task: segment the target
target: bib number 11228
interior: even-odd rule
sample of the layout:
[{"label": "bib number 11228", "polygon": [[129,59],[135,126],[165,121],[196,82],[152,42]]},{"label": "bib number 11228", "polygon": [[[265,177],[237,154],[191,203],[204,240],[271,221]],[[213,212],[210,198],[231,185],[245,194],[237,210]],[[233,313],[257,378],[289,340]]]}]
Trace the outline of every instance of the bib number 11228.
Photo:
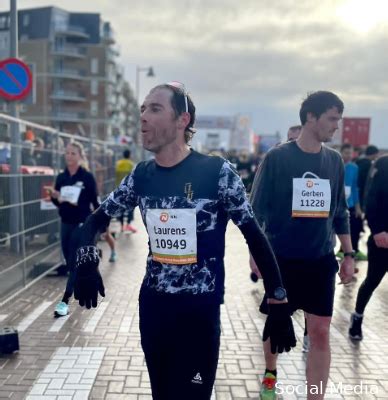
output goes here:
[{"label": "bib number 11228", "polygon": [[325,206],[325,202],[324,200],[310,199],[301,199],[300,202],[301,207],[323,207]]}]

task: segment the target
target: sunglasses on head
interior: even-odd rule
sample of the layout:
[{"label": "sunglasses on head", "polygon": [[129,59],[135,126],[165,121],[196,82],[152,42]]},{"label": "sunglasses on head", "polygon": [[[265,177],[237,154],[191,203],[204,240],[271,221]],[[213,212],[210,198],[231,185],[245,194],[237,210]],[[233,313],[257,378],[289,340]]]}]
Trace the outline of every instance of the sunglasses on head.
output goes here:
[{"label": "sunglasses on head", "polygon": [[177,88],[182,91],[183,95],[184,95],[185,105],[185,112],[189,112],[188,107],[188,102],[187,93],[185,87],[186,86],[182,83],[177,81],[171,81],[166,84],[168,85]]}]

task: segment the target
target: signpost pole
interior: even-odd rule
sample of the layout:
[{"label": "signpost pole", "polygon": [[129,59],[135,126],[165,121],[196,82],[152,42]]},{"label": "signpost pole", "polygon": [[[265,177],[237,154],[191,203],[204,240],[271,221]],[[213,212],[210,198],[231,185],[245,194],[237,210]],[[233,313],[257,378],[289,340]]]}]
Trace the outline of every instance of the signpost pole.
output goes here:
[{"label": "signpost pole", "polygon": [[[10,219],[11,247],[12,251],[19,253],[21,245],[20,236],[11,236],[19,233],[21,226],[20,222],[21,210],[20,204],[21,202],[21,190],[22,180],[20,175],[21,155],[21,144],[19,126],[19,122],[11,122],[11,171],[10,169],[11,177],[9,180],[10,184],[10,196],[11,204],[16,205],[10,209]],[[10,57],[18,58],[18,29],[17,6],[17,0],[10,0]],[[9,101],[11,117],[19,118],[19,105],[18,101]]]}]

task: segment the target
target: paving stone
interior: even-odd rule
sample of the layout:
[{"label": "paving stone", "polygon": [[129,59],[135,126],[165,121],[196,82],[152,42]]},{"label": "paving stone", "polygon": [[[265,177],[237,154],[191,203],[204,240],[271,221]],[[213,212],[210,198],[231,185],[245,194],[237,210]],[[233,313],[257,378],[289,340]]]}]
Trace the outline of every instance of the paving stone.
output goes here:
[{"label": "paving stone", "polygon": [[[100,399],[151,400],[150,383],[141,347],[139,330],[138,293],[143,276],[147,251],[145,231],[142,227],[136,235],[120,237],[117,243],[117,250],[121,260],[113,267],[103,257],[101,269],[106,289],[106,297],[97,310],[88,310],[80,308],[75,301],[70,303],[70,316],[60,324],[52,315],[52,309],[62,295],[65,280],[60,277],[51,277],[43,279],[0,308],[0,316],[6,315],[6,321],[23,328],[20,336],[21,348],[19,354],[0,356],[0,399],[65,400]],[[232,227],[227,233],[226,264],[226,288],[225,303],[221,308],[222,333],[219,363],[215,391],[215,400],[258,399],[259,384],[265,365],[262,350],[261,334],[265,321],[258,311],[263,293],[262,280],[254,285],[249,278],[248,251],[238,230]],[[362,381],[364,385],[376,385],[377,394],[364,393],[362,397],[351,394],[336,396],[348,400],[361,399],[388,399],[388,316],[386,300],[388,296],[388,279],[383,280],[368,306],[365,317],[364,340],[360,343],[352,343],[347,336],[350,313],[353,309],[358,289],[366,273],[366,262],[361,262],[357,280],[346,286],[337,285],[333,320],[331,333],[332,355],[330,382],[337,386],[341,383],[356,386]],[[306,355],[301,352],[304,323],[303,313],[298,312],[293,315],[298,341],[297,347],[289,354],[280,354],[278,366],[279,381],[291,388],[304,384]],[[300,399],[291,394],[282,396],[284,400]],[[104,254],[108,253],[106,244],[102,243]]]}]

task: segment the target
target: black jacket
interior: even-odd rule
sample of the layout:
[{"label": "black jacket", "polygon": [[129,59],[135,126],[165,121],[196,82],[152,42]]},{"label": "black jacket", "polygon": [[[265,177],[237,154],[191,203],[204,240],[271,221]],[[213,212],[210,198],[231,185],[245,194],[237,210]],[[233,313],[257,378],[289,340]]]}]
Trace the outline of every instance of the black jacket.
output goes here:
[{"label": "black jacket", "polygon": [[59,191],[64,186],[80,186],[82,189],[79,198],[77,206],[73,205],[68,202],[59,203],[58,200],[52,198],[52,202],[58,207],[60,216],[63,223],[74,224],[79,223],[83,223],[92,210],[91,205],[94,209],[98,208],[99,204],[97,197],[97,189],[96,182],[92,174],[82,167],[79,167],[75,175],[71,176],[67,169],[58,175],[55,184],[55,190]]}]

